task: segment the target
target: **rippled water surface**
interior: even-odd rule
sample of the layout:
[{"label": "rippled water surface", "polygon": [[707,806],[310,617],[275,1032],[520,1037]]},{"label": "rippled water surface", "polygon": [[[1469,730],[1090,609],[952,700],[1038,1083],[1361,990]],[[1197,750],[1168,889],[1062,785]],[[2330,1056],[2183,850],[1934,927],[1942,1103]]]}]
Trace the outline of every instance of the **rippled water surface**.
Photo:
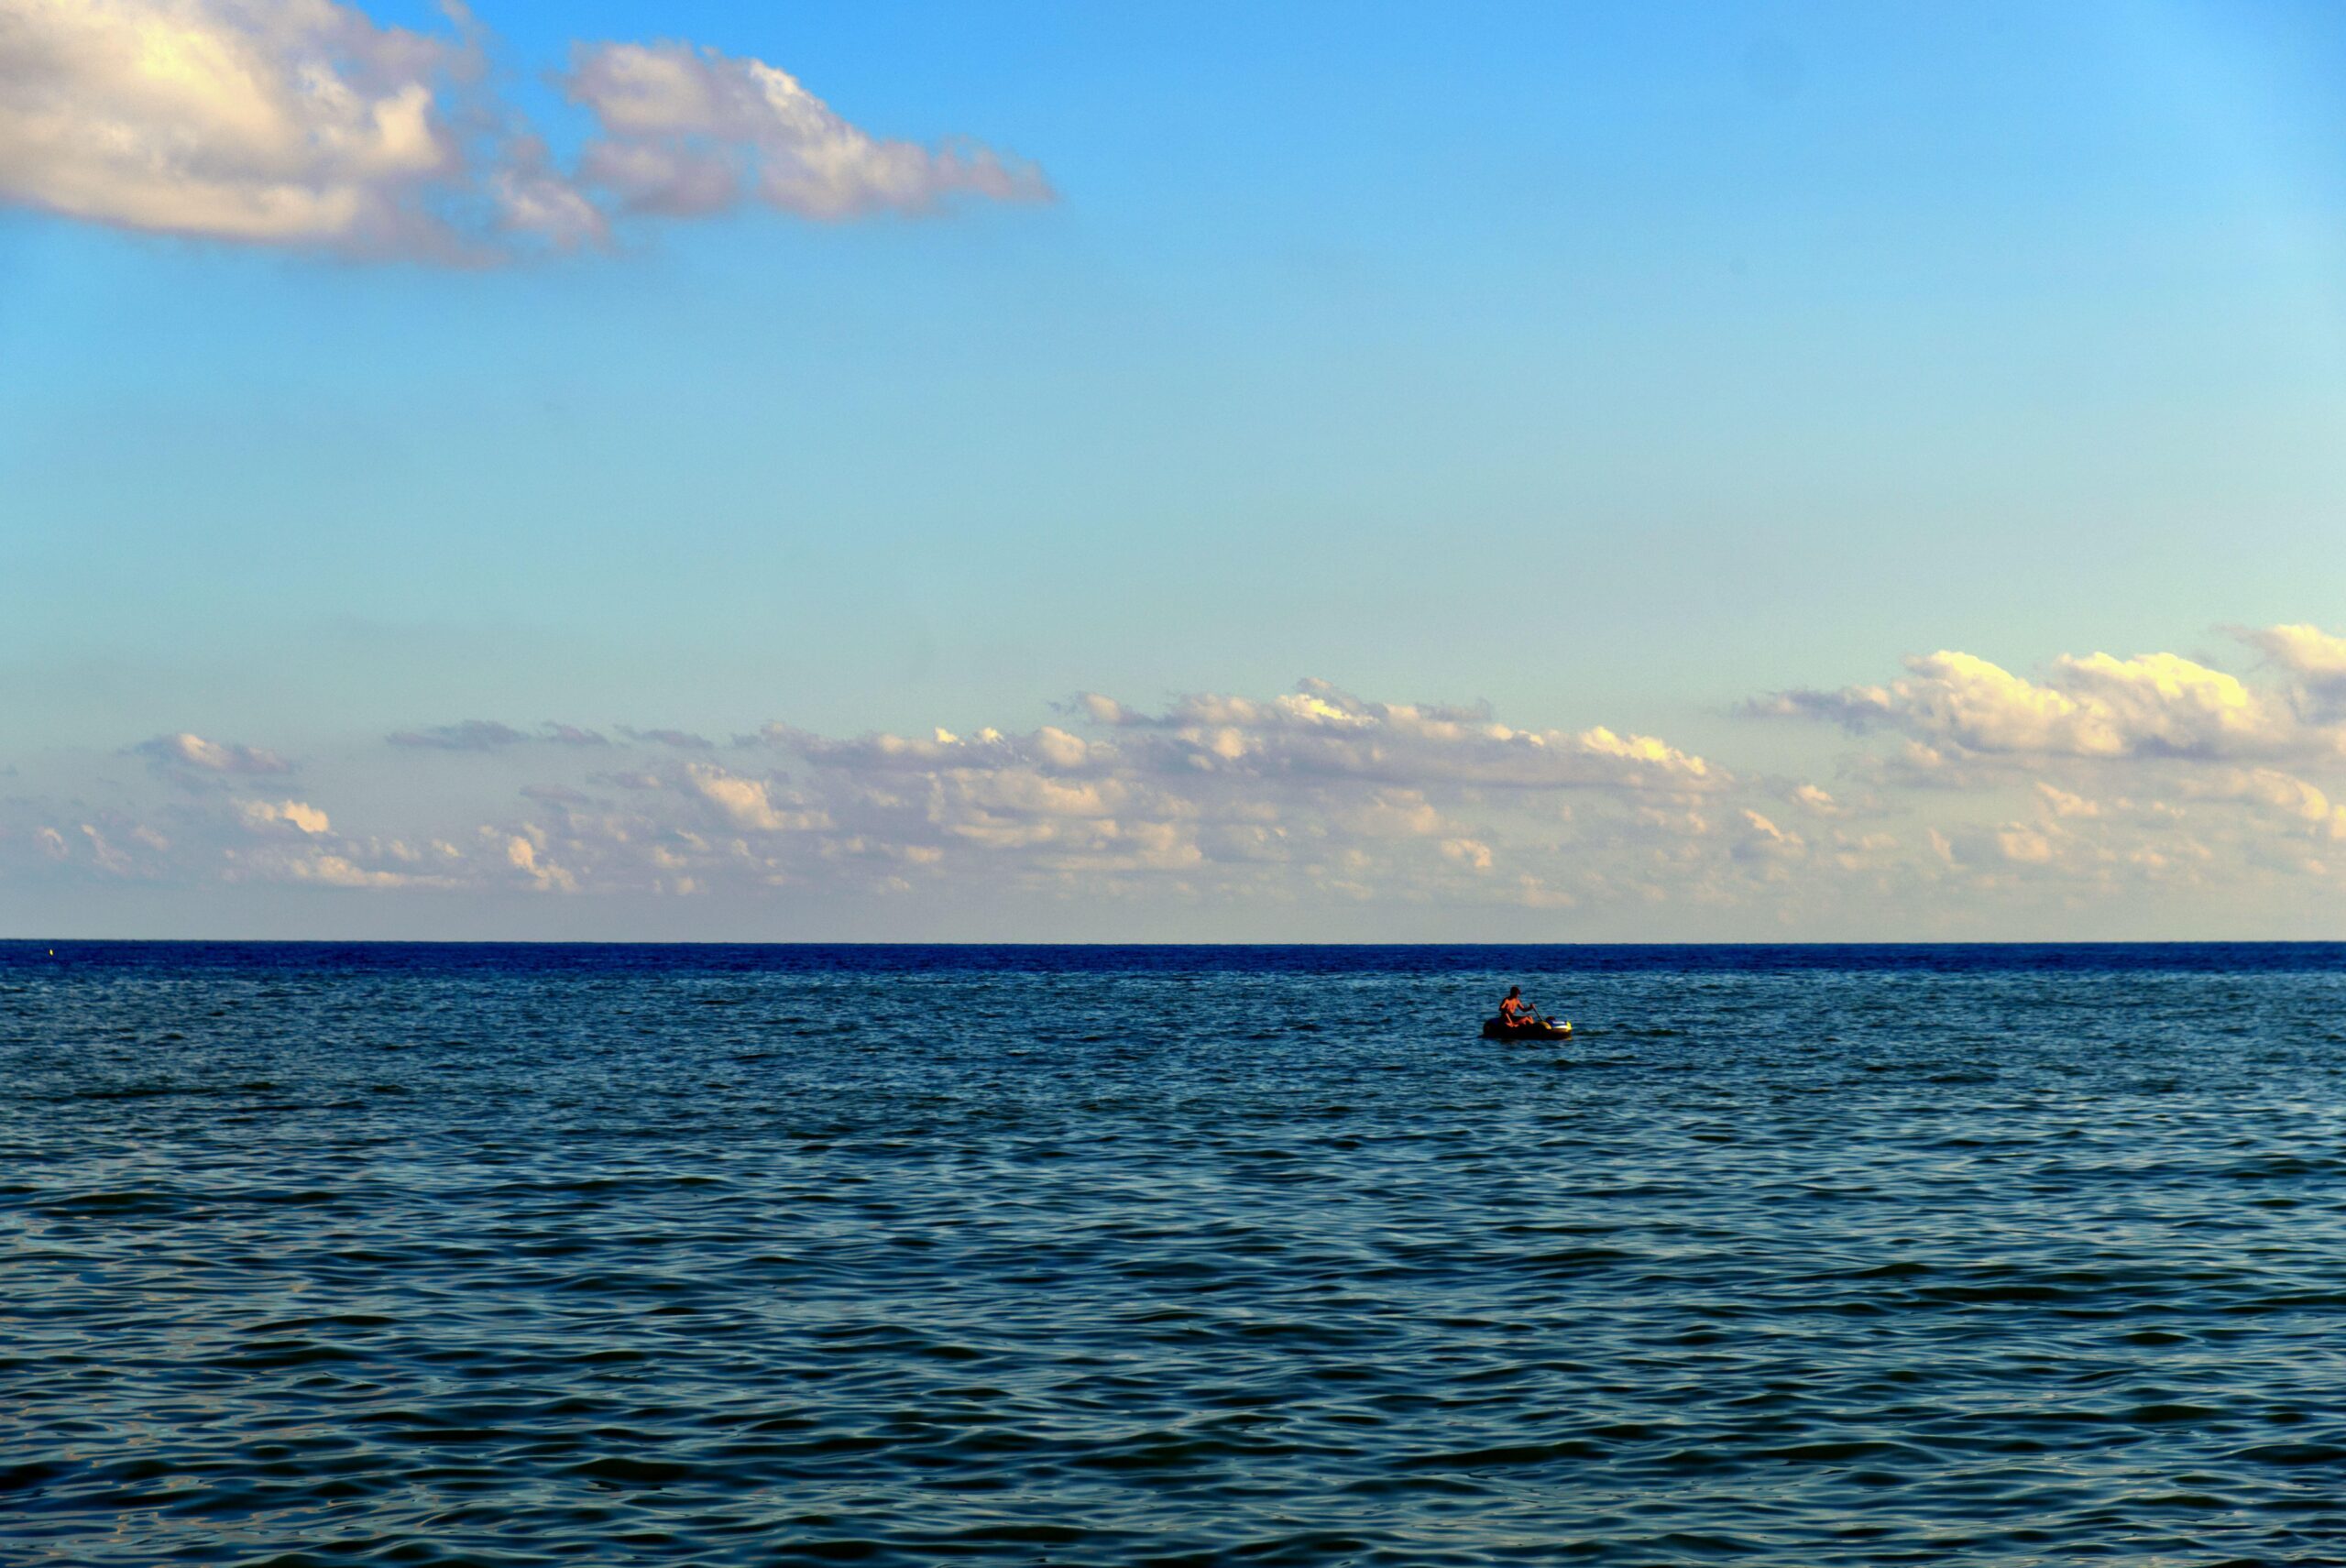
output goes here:
[{"label": "rippled water surface", "polygon": [[[913,949],[17,946],[0,945],[0,1560],[11,1563],[1759,1563],[2346,1562],[2346,949],[2325,948],[1721,949]],[[1568,1047],[1485,1045],[1474,1026],[1510,980],[1584,1028]]]}]

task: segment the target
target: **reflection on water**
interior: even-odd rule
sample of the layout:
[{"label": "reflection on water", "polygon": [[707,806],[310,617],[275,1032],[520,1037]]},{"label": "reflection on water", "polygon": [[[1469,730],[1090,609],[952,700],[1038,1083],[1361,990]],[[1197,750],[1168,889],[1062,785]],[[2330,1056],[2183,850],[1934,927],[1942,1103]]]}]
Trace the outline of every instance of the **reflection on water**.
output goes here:
[{"label": "reflection on water", "polygon": [[[2335,948],[1156,950],[60,948],[0,945],[0,1556],[12,1563],[2035,1563],[2086,1554],[2180,1563],[2310,1561],[2346,1551],[2346,953]],[[1567,1047],[1485,1044],[1474,1027],[1510,981],[1586,1031]]]}]

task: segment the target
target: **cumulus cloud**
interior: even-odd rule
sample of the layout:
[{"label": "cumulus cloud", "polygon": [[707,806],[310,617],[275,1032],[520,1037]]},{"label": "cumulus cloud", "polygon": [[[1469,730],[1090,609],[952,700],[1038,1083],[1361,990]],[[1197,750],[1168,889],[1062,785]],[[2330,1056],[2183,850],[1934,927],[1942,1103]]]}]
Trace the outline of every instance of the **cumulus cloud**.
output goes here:
[{"label": "cumulus cloud", "polygon": [[2220,770],[2207,776],[2179,780],[2179,793],[2190,800],[2236,802],[2286,825],[2301,824],[2306,831],[2325,839],[2346,839],[2346,805],[2335,804],[2325,791],[2310,781],[2281,769],[2259,768]]},{"label": "cumulus cloud", "polygon": [[[2064,655],[2031,677],[1972,654],[1946,651],[1907,659],[1905,676],[1884,684],[1781,692],[1748,705],[1757,714],[1826,719],[1859,736],[1887,731],[1898,744],[1843,758],[1843,768],[1889,792],[1867,814],[1930,816],[1921,838],[1938,865],[1984,896],[2029,886],[2061,890],[2068,899],[2119,898],[2145,886],[2245,896],[2260,877],[2330,880],[2345,872],[2346,815],[2336,773],[2346,755],[2346,640],[2309,624],[2227,629],[2264,659],[2242,675],[2173,653]],[[1837,834],[1833,858],[1870,874],[1884,857]],[[1793,795],[1824,812],[1803,788]]]},{"label": "cumulus cloud", "polygon": [[295,854],[255,858],[237,866],[232,880],[260,880],[313,883],[346,889],[383,890],[450,885],[445,880],[414,876],[400,871],[367,867],[341,853],[312,851]]},{"label": "cumulus cloud", "polygon": [[1493,870],[1509,852],[1502,828],[1528,816],[1541,855],[1571,813],[1562,797],[1587,794],[1631,802],[1691,800],[1734,786],[1730,776],[1701,757],[1650,736],[1597,727],[1577,731],[1516,729],[1484,710],[1370,701],[1321,681],[1270,698],[1198,693],[1150,712],[1091,693],[1064,706],[1070,723],[1011,733],[994,728],[836,738],[772,724],[760,738],[811,768],[806,788],[856,841],[926,851],[924,865],[950,867],[978,854],[1030,881],[1157,876],[1181,887],[1263,885],[1290,877],[1358,899],[1396,876],[1428,896]]},{"label": "cumulus cloud", "polygon": [[504,836],[502,850],[506,863],[540,890],[573,893],[578,891],[577,879],[572,872],[543,858],[540,848],[545,837],[543,828],[533,828],[526,832]]},{"label": "cumulus cloud", "polygon": [[685,772],[691,791],[709,805],[723,820],[733,827],[761,832],[781,832],[826,826],[826,819],[819,811],[787,809],[774,802],[766,781],[740,776],[713,766],[694,765]]},{"label": "cumulus cloud", "polygon": [[586,148],[580,170],[586,182],[613,192],[623,210],[670,216],[699,216],[751,199],[802,217],[832,222],[882,212],[922,214],[959,194],[1014,203],[1049,200],[1053,192],[1037,169],[972,142],[926,148],[907,141],[878,139],[847,122],[792,75],[769,64],[683,43],[606,43],[580,49],[563,84],[567,95],[594,114],[603,134]]},{"label": "cumulus cloud", "polygon": [[324,0],[7,0],[0,5],[0,197],[71,217],[132,228],[220,239],[386,253],[454,249],[446,225],[424,205],[426,192],[458,170],[462,157],[439,96],[460,51],[457,44],[395,27],[378,27],[358,10]]},{"label": "cumulus cloud", "polygon": [[2103,813],[2100,802],[2061,788],[2048,782],[2040,780],[2035,786],[2039,795],[2056,817],[2098,817]]},{"label": "cumulus cloud", "polygon": [[256,800],[239,802],[239,815],[248,827],[264,829],[281,825],[304,835],[316,836],[330,832],[331,824],[327,814],[304,803],[291,800],[276,803]]},{"label": "cumulus cloud", "polygon": [[1407,786],[1430,781],[1501,788],[1626,788],[1706,790],[1728,782],[1707,761],[1649,735],[1619,734],[1602,726],[1576,732],[1516,729],[1496,721],[1481,710],[1365,701],[1321,681],[1309,680],[1296,691],[1265,701],[1233,696],[1200,695],[1184,697],[1158,715],[1146,714],[1089,694],[1077,704],[1093,721],[1127,732],[1121,743],[1153,767],[1174,773],[1282,775],[1363,780]]},{"label": "cumulus cloud", "polygon": [[[1376,700],[1315,680],[1273,696],[1200,692],[1147,707],[1087,695],[1030,729],[980,725],[841,736],[773,724],[720,752],[685,730],[622,729],[624,770],[597,732],[479,719],[420,730],[371,758],[367,805],[259,794],[243,775],[285,770],[272,754],[185,734],[137,747],[180,790],[0,798],[0,876],[300,884],[372,894],[422,889],[734,899],[914,898],[924,907],[992,908],[1007,898],[1325,911],[1338,905],[1568,912],[1592,934],[1672,907],[1746,920],[1754,934],[1861,905],[1836,931],[1882,930],[1880,911],[1938,912],[2034,896],[2060,910],[2091,899],[2122,910],[2156,890],[2255,905],[2281,879],[2320,889],[2346,873],[2346,767],[2305,685],[2322,673],[2321,644],[2298,640],[2246,678],[2172,655],[2068,657],[2025,676],[1968,655],[1919,658],[1893,683],[1787,694],[1768,706],[1890,735],[1838,758],[1844,784],[1741,772],[1628,725],[1556,728],[1514,724],[1487,708]],[[419,749],[441,754],[429,791],[396,787]]]},{"label": "cumulus cloud", "polygon": [[2346,680],[2346,638],[2329,633],[2310,624],[2285,624],[2259,629],[2234,629],[2234,635],[2264,652],[2286,669],[2326,681]]},{"label": "cumulus cloud", "polygon": [[2290,677],[2301,709],[2319,721],[2334,721],[2346,717],[2346,639],[2308,624],[2284,624],[2261,629],[2233,628],[2233,634],[2265,655]]},{"label": "cumulus cloud", "polygon": [[1490,870],[1494,863],[1493,851],[1486,843],[1470,838],[1453,838],[1442,840],[1441,848],[1444,855],[1478,872]]},{"label": "cumulus cloud", "polygon": [[[1615,829],[1644,840],[1647,830],[1585,807],[1593,800],[1699,822],[1694,803],[1738,787],[1731,775],[1693,752],[1629,729],[1510,727],[1485,710],[1376,701],[1311,680],[1278,696],[1196,694],[1149,710],[1097,696],[1069,704],[1065,719],[1018,732],[990,727],[837,737],[772,724],[718,765],[706,739],[677,729],[624,729],[619,737],[647,748],[633,769],[570,771],[565,751],[608,748],[595,732],[481,718],[397,732],[392,751],[440,752],[483,782],[479,819],[411,826],[411,837],[370,837],[342,830],[348,810],[269,796],[184,806],[185,844],[166,858],[180,874],[200,874],[208,854],[241,880],[307,883],[358,889],[525,886],[551,892],[806,886],[906,892],[926,882],[1066,894],[1157,887],[1180,896],[1465,896],[1565,908],[1580,897],[1580,873],[1557,861],[1571,841],[1607,853]],[[231,751],[170,743],[170,751],[220,761]],[[1714,853],[1722,875],[1739,874],[1731,844]],[[773,767],[747,768],[733,760],[762,750]]]},{"label": "cumulus cloud", "polygon": [[564,170],[514,105],[495,100],[469,16],[453,4],[454,35],[378,26],[356,6],[332,0],[0,0],[0,200],[73,219],[194,238],[472,265],[537,249],[572,250],[610,243],[615,217],[702,215],[749,200],[807,219],[836,222],[880,213],[930,213],[955,197],[1013,202],[1049,200],[1049,185],[1033,166],[970,141],[929,147],[876,137],[852,125],[780,68],[685,43],[580,45],[561,85],[598,126],[575,168]]},{"label": "cumulus cloud", "polygon": [[1886,685],[1783,692],[1752,705],[1761,714],[1828,719],[1854,730],[1886,729],[1903,731],[1928,746],[1955,748],[1972,753],[2099,758],[2146,756],[2220,757],[2263,754],[2284,749],[2303,740],[2287,701],[2250,687],[2235,676],[2171,653],[2150,653],[2121,660],[2104,653],[2057,658],[2045,682],[2033,681],[1970,653],[1945,651],[1905,660],[1908,676]]}]

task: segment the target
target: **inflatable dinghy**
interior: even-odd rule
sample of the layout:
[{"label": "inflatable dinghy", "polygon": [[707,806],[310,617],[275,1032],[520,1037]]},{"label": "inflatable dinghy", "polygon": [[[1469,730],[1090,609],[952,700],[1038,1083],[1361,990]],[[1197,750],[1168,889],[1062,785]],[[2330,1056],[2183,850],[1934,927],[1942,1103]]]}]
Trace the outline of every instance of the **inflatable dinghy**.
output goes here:
[{"label": "inflatable dinghy", "polygon": [[1542,1020],[1510,1025],[1498,1017],[1485,1019],[1482,1025],[1482,1037],[1491,1040],[1559,1040],[1571,1038],[1573,1031],[1571,1022],[1554,1022]]}]

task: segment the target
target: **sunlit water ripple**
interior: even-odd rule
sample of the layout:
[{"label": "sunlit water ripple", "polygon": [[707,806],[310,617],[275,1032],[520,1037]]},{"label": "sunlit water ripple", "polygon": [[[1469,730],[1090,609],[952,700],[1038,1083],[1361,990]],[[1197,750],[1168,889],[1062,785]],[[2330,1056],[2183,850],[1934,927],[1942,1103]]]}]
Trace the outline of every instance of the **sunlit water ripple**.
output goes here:
[{"label": "sunlit water ripple", "polygon": [[[11,1563],[1485,1563],[2346,1562],[2346,949],[995,949],[111,948],[0,945],[0,1559]],[[1564,1048],[1482,1044],[1474,1025],[1510,979],[1587,1028]]]}]

